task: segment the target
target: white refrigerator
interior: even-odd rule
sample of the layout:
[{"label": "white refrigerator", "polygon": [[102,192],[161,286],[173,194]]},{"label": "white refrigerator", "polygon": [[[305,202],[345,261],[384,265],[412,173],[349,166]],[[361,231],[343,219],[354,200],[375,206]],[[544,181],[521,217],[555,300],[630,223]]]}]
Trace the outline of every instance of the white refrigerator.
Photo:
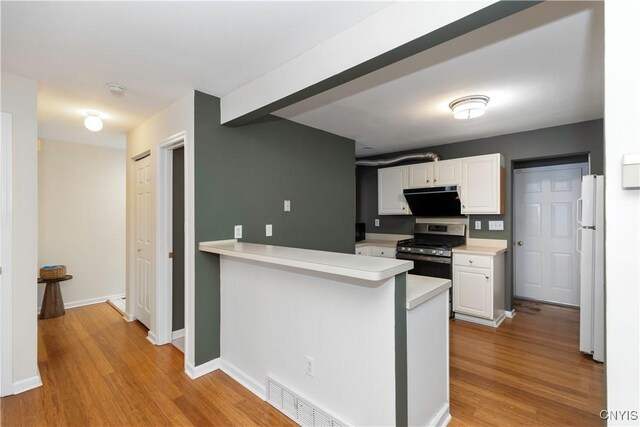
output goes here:
[{"label": "white refrigerator", "polygon": [[605,320],[604,309],[604,176],[589,175],[582,178],[582,191],[577,208],[577,218],[580,226],[577,232],[577,249],[579,253],[580,265],[580,351],[593,355],[594,360],[604,362],[604,324]]}]

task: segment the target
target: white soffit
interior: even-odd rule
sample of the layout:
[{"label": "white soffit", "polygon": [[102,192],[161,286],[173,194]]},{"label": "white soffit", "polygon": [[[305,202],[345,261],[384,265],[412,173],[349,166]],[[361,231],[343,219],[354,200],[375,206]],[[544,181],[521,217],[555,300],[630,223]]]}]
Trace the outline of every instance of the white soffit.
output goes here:
[{"label": "white soffit", "polygon": [[226,123],[252,112],[338,74],[438,29],[497,2],[496,0],[474,1],[419,1],[397,2],[385,8],[273,70],[222,97],[221,106],[221,122]]},{"label": "white soffit", "polygon": [[[604,80],[603,43],[603,2],[551,2],[547,1],[355,80],[275,112],[278,116],[357,140],[356,154],[361,156],[430,146],[594,119],[603,118]],[[454,120],[448,105],[451,101],[462,96],[475,94],[487,95],[491,98],[485,116],[470,120]]]}]

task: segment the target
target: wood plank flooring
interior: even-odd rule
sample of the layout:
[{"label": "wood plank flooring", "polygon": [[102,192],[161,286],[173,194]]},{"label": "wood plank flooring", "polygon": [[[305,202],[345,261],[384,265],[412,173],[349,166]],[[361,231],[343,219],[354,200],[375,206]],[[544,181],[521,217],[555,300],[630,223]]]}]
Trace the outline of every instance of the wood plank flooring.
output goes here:
[{"label": "wood plank flooring", "polygon": [[[39,358],[43,387],[0,400],[1,426],[96,425],[138,426],[186,426],[190,425],[243,426],[273,426],[296,425],[219,370],[193,381],[184,374],[182,353],[171,345],[153,346],[146,341],[146,330],[140,323],[125,323],[114,309],[105,303],[68,310],[64,317],[39,321]],[[451,408],[453,419],[449,426],[517,426],[604,425],[597,415],[603,404],[603,366],[578,353],[578,310],[517,301],[517,317],[507,320],[496,330],[459,321],[451,321]]]},{"label": "wood plank flooring", "polygon": [[205,425],[228,426],[295,426],[292,421],[219,370],[192,381],[183,371],[183,354],[172,345],[153,346],[146,340],[147,330],[139,322],[125,323],[115,309],[106,303],[71,309],[62,317],[39,321],[39,368],[43,383],[42,387],[17,395],[0,399],[1,426],[103,426],[176,426]]},{"label": "wood plank flooring", "polygon": [[506,319],[499,328],[494,329],[455,320],[451,322],[450,357],[452,427],[463,426],[541,426],[601,426],[605,423],[597,416],[604,405],[604,365],[596,362],[578,351],[579,337],[579,311],[575,309],[517,300],[515,306],[517,314],[513,319]]}]

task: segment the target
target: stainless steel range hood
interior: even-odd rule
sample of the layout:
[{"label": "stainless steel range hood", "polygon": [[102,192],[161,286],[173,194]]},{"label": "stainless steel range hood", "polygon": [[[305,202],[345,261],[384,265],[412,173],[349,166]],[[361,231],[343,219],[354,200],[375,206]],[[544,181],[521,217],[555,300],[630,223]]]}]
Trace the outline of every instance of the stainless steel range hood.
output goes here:
[{"label": "stainless steel range hood", "polygon": [[429,217],[447,217],[464,216],[461,212],[461,205],[457,186],[448,186],[444,187],[438,187],[411,189],[404,190],[404,195],[414,216]]}]

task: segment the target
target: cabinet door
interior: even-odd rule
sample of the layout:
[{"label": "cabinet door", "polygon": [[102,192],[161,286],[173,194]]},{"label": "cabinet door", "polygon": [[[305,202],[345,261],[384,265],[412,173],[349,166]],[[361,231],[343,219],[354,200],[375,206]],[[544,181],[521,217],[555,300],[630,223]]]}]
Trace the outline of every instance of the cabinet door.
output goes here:
[{"label": "cabinet door", "polygon": [[453,297],[454,311],[464,314],[491,319],[493,318],[493,297],[491,276],[490,274],[491,270],[487,268],[463,267],[454,266]]},{"label": "cabinet door", "polygon": [[462,160],[445,160],[433,163],[434,175],[433,182],[434,186],[440,186],[459,185],[461,181]]},{"label": "cabinet door", "polygon": [[500,154],[472,157],[463,159],[462,164],[461,212],[464,214],[502,214],[502,172],[501,168],[502,158]]},{"label": "cabinet door", "polygon": [[430,162],[431,163],[424,163],[412,165],[408,166],[409,182],[409,188],[420,188],[429,187],[433,186],[434,163]]},{"label": "cabinet door", "polygon": [[403,190],[407,188],[408,180],[408,169],[405,165],[401,167],[383,168],[378,170],[378,215],[409,215],[410,213],[406,200],[403,194]]}]

